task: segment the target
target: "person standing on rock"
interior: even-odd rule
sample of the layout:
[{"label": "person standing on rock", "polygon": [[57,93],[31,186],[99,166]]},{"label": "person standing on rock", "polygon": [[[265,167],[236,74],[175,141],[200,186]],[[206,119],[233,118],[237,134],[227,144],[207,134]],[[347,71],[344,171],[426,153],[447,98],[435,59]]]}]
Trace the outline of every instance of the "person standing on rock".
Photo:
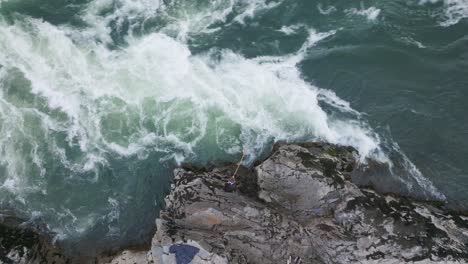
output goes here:
[{"label": "person standing on rock", "polygon": [[232,192],[236,191],[237,187],[236,182],[236,175],[244,158],[245,154],[245,153],[243,150],[242,156],[232,177],[227,180],[224,185],[224,191],[227,192]]}]

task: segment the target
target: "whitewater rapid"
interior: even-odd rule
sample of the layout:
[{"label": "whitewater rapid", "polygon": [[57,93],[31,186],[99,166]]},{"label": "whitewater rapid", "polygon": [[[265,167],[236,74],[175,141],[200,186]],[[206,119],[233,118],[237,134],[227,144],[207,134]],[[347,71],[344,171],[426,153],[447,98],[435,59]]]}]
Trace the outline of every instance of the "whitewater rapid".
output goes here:
[{"label": "whitewater rapid", "polygon": [[[0,187],[2,191],[0,198],[5,204],[21,208],[31,215],[50,212],[47,204],[31,203],[32,197],[49,195],[48,176],[59,171],[60,177],[91,184],[99,182],[103,168],[111,168],[110,157],[145,159],[153,152],[163,153],[157,162],[196,160],[203,151],[206,159],[234,159],[242,152],[247,153],[246,163],[251,163],[271,143],[279,140],[294,141],[318,140],[355,147],[360,152],[362,164],[370,158],[394,166],[387,149],[398,152],[411,179],[406,184],[420,184],[432,195],[441,199],[445,199],[393,143],[382,149],[383,141],[365,121],[365,117],[331,91],[317,87],[304,80],[298,65],[316,44],[335,35],[339,30],[320,32],[302,25],[292,25],[277,30],[288,35],[299,29],[308,31],[308,37],[299,49],[287,55],[249,58],[232,50],[212,48],[207,52],[193,54],[188,44],[192,37],[214,34],[221,29],[221,24],[244,23],[259,12],[275,8],[282,1],[203,1],[198,4],[178,1],[166,6],[162,1],[98,0],[89,2],[80,15],[86,26],[55,25],[43,20],[24,16],[14,21],[0,19]],[[52,209],[54,215],[66,215],[74,223],[66,231],[60,223],[51,224],[51,228],[60,234],[87,231],[102,215],[69,209],[66,201]],[[348,14],[365,16],[370,20],[378,19],[380,10],[371,7],[346,10]],[[119,217],[118,209],[119,200],[110,195],[106,200],[107,215],[114,219]],[[129,32],[121,39],[116,41],[112,34],[120,30]],[[154,23],[157,30],[145,32],[145,23]]]},{"label": "whitewater rapid", "polygon": [[441,14],[443,15],[438,15],[440,21],[440,25],[446,27],[450,26],[455,25],[463,19],[468,17],[468,0],[419,0],[419,5],[442,4],[445,11]]}]

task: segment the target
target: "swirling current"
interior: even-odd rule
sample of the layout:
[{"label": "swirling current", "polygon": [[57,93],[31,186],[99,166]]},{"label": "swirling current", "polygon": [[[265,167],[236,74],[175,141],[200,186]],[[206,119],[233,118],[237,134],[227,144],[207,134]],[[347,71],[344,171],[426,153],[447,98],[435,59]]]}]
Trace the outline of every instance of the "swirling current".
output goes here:
[{"label": "swirling current", "polygon": [[[420,198],[447,201],[464,209],[468,198],[468,119],[468,105],[468,0],[396,0],[392,1],[274,0],[0,0],[0,210],[13,210],[31,220],[45,223],[58,240],[77,253],[90,253],[106,248],[137,244],[150,239],[152,230],[143,227],[152,225],[169,187],[172,169],[182,162],[206,164],[234,161],[245,151],[247,165],[268,152],[274,142],[282,140],[293,142],[317,140],[355,147],[360,153],[362,166],[369,169],[357,180],[385,191],[398,192]],[[386,169],[371,170],[368,159],[376,160]]]}]

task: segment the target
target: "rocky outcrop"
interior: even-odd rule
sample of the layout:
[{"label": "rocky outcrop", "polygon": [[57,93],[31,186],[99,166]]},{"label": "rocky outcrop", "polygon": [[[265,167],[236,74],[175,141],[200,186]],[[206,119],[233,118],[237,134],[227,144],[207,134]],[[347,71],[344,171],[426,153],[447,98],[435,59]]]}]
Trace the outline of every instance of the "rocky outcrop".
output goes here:
[{"label": "rocky outcrop", "polygon": [[157,232],[153,239],[151,251],[147,255],[147,261],[154,263],[223,263],[462,263],[468,263],[468,217],[447,212],[439,203],[421,202],[393,195],[382,195],[370,189],[360,188],[350,181],[357,155],[355,149],[320,143],[295,145],[281,144],[276,146],[271,156],[252,170],[241,169],[238,178],[238,191],[231,193],[223,191],[223,185],[235,168],[231,166],[205,171],[178,168],[174,171],[175,177],[171,192],[166,199],[166,207],[157,221]]},{"label": "rocky outcrop", "polygon": [[[277,144],[268,158],[250,170],[241,166],[237,178],[237,192],[227,192],[223,190],[225,181],[232,175],[235,169],[234,165],[207,170],[188,167],[176,169],[170,194],[166,198],[166,206],[156,221],[157,231],[153,239],[150,250],[126,250],[116,256],[95,258],[92,263],[132,264],[139,263],[360,263],[468,263],[468,217],[448,211],[441,202],[425,202],[390,194],[381,194],[369,188],[358,187],[351,181],[356,165],[358,153],[352,148],[323,143]],[[5,216],[0,223],[0,263],[69,263],[88,263],[83,261],[67,260],[49,240],[42,236],[34,229],[23,227]]]},{"label": "rocky outcrop", "polygon": [[63,255],[61,249],[55,246],[52,240],[52,236],[48,235],[47,227],[35,224],[34,225],[11,213],[5,212],[0,214],[0,263],[10,264],[25,263],[54,263],[58,264],[67,263],[68,258]]}]

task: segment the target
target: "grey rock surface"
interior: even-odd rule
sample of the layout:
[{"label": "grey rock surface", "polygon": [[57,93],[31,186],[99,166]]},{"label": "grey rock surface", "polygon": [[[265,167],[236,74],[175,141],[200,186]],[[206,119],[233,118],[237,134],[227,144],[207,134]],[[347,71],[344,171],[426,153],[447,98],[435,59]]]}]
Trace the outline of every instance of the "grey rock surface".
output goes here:
[{"label": "grey rock surface", "polygon": [[[130,264],[137,263],[220,263],[380,263],[468,263],[468,217],[458,213],[448,211],[441,202],[425,202],[390,194],[381,194],[369,188],[358,187],[350,181],[358,160],[358,153],[352,148],[323,143],[308,143],[304,144],[277,144],[268,158],[250,170],[241,166],[237,178],[238,189],[234,192],[225,192],[223,188],[225,181],[231,177],[235,169],[234,165],[207,170],[185,166],[174,171],[174,182],[166,199],[166,206],[156,221],[157,230],[149,250],[126,250],[115,256],[95,258],[92,263]],[[9,218],[4,218],[0,223],[0,263],[86,263],[79,260],[68,260],[50,242],[33,230],[19,227]]]},{"label": "grey rock surface", "polygon": [[394,195],[382,195],[370,189],[360,188],[350,181],[357,156],[355,149],[320,143],[309,143],[297,145],[278,144],[270,157],[252,170],[242,169],[237,179],[239,187],[238,192],[230,193],[222,191],[224,182],[232,173],[234,167],[217,168],[210,171],[176,169],[174,182],[171,192],[166,199],[166,207],[157,221],[157,231],[147,258],[154,263],[175,263],[175,256],[168,251],[173,244],[189,244],[201,249],[191,263],[468,263],[468,217],[448,212],[437,202],[420,202]]}]

